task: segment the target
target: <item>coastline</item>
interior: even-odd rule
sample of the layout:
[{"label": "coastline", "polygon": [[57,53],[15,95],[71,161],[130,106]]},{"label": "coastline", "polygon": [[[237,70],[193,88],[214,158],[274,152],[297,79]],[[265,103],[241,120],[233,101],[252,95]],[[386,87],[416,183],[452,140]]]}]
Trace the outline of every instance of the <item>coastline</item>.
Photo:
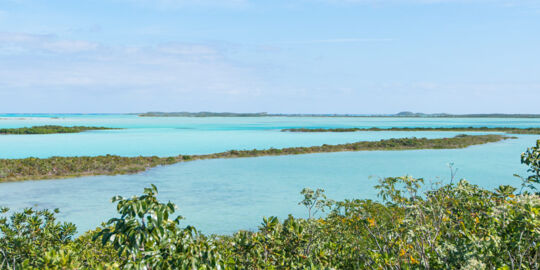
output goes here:
[{"label": "coastline", "polygon": [[303,132],[307,133],[312,132],[358,132],[363,131],[368,132],[372,131],[376,132],[381,131],[406,131],[410,132],[413,131],[454,132],[503,132],[507,134],[540,134],[540,128],[521,128],[499,127],[489,128],[491,127],[463,127],[465,128],[451,127],[446,128],[444,127],[432,128],[426,127],[416,128],[402,127],[382,128],[372,127],[370,128],[298,128],[282,129],[281,132]]}]

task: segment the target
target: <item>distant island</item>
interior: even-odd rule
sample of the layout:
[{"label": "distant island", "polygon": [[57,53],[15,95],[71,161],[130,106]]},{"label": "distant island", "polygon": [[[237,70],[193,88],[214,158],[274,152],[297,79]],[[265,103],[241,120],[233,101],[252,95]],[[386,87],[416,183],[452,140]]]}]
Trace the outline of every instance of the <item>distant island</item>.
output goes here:
[{"label": "distant island", "polygon": [[472,145],[478,145],[516,138],[495,134],[489,135],[460,135],[450,138],[429,139],[425,138],[409,138],[385,139],[378,141],[362,141],[351,143],[332,145],[325,144],[320,146],[300,147],[292,147],[280,149],[273,148],[262,150],[232,150],[213,154],[193,155],[181,155],[169,157],[146,156],[132,157],[124,157],[113,155],[99,156],[63,157],[12,159],[0,159],[0,182],[47,179],[54,179],[95,175],[131,174],[144,171],[150,168],[162,165],[168,165],[176,163],[197,160],[229,158],[241,158],[265,156],[274,156],[353,151],[375,151],[433,149],[454,149],[465,148]]},{"label": "distant island", "polygon": [[437,113],[431,114],[421,113],[417,113],[405,111],[406,112],[400,112],[396,114],[272,114],[264,112],[252,113],[217,112],[151,112],[135,114],[141,117],[396,117],[411,118],[409,117],[418,118],[540,118],[540,114],[503,114],[499,113],[485,114],[457,114]]},{"label": "distant island", "polygon": [[138,114],[138,116],[145,117],[255,117],[274,116],[263,112],[261,113],[243,113],[221,112],[149,112],[145,113]]},{"label": "distant island", "polygon": [[138,116],[143,117],[368,117],[366,116],[351,114],[270,114],[265,112],[253,113],[245,113],[223,112],[148,112],[144,113],[138,114]]},{"label": "distant island", "polygon": [[382,128],[373,127],[369,128],[298,128],[282,129],[281,132],[347,132],[370,131],[442,131],[453,132],[451,131],[460,132],[504,132],[508,134],[540,134],[540,128],[521,128],[499,127],[462,127],[464,128],[456,127],[438,127],[434,128],[426,127],[402,127]]},{"label": "distant island", "polygon": [[540,118],[540,114],[505,114],[501,113],[479,114],[457,114],[439,113],[429,114],[421,113],[417,113],[405,111],[406,112],[401,112],[390,116],[395,117],[420,117],[451,118]]},{"label": "distant island", "polygon": [[18,128],[14,128],[0,129],[0,135],[24,135],[47,134],[70,133],[78,133],[91,130],[106,130],[119,129],[117,128],[100,127],[80,126],[70,126],[72,127],[53,125],[45,125],[43,126],[37,126]]}]

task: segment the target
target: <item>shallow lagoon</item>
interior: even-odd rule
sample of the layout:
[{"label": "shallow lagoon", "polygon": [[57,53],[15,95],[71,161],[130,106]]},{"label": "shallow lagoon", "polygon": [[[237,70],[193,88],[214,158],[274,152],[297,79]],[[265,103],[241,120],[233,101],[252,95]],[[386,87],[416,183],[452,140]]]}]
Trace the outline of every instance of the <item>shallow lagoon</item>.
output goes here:
[{"label": "shallow lagoon", "polygon": [[170,156],[181,154],[205,154],[225,151],[233,149],[259,149],[317,145],[347,143],[365,140],[376,140],[399,137],[421,137],[436,138],[452,136],[460,133],[450,132],[364,132],[342,133],[300,133],[280,132],[284,128],[307,127],[382,127],[466,127],[470,126],[507,127],[540,127],[540,119],[512,119],[434,118],[341,118],[319,117],[212,117],[206,118],[172,117],[157,118],[151,117],[138,117],[134,115],[44,115],[40,117],[24,115],[12,116],[0,115],[0,128],[9,128],[48,124],[74,126],[72,125],[99,126],[126,128],[122,130],[91,131],[75,134],[22,135],[0,135],[0,158],[22,158],[31,156],[43,158],[53,156],[73,156],[115,154],[125,156],[149,155]]},{"label": "shallow lagoon", "polygon": [[[172,201],[179,205],[179,213],[187,218],[183,224],[191,224],[207,233],[230,233],[240,229],[255,229],[264,215],[276,215],[282,218],[291,213],[302,217],[306,212],[296,204],[301,199],[299,192],[303,187],[324,188],[331,199],[354,198],[375,198],[376,177],[410,175],[434,181],[448,181],[449,171],[447,163],[454,162],[460,177],[488,188],[494,188],[501,184],[518,184],[512,173],[525,173],[525,168],[519,164],[519,154],[540,138],[536,135],[518,135],[519,139],[455,150],[383,151],[331,153],[288,156],[197,161],[156,168],[137,175],[100,176],[61,180],[34,181],[0,184],[1,204],[16,209],[32,206],[43,208],[61,208],[61,219],[75,222],[81,231],[93,228],[114,215],[115,210],[109,199],[115,194],[128,195],[138,194],[152,182],[160,188],[160,199]],[[397,119],[346,118],[224,119],[223,128],[219,128],[219,118],[166,119],[162,118],[139,118],[119,116],[101,117],[88,117],[74,117],[59,123],[70,125],[99,125],[133,127],[119,132],[92,132],[77,134],[16,136],[0,136],[1,154],[5,157],[60,154],[75,155],[86,146],[86,154],[99,153],[95,148],[123,153],[146,154],[137,151],[148,151],[158,155],[185,153],[215,152],[230,149],[279,147],[298,145],[313,145],[395,137],[442,137],[455,135],[448,132],[392,132],[303,134],[278,132],[280,128],[297,127],[445,126],[502,126],[539,127],[540,119],[424,119]],[[40,124],[59,120],[45,118],[32,120],[0,120],[0,127],[6,127],[3,123],[26,122],[17,124],[23,126],[36,122]],[[178,121],[199,128],[177,129],[171,126]],[[8,137],[24,137],[21,142],[4,140]],[[64,146],[59,153],[55,146]],[[121,143],[132,140],[134,145]],[[32,148],[26,145],[35,140]],[[155,144],[145,145],[153,140]]]}]

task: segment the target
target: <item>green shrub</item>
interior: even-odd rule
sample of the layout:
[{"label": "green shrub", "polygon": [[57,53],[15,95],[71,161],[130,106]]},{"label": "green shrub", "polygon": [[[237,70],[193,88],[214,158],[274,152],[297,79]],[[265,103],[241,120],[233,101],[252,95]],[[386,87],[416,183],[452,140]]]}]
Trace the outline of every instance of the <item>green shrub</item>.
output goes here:
[{"label": "green shrub", "polygon": [[154,185],[145,189],[142,196],[126,199],[119,196],[113,198],[113,202],[117,202],[117,207],[120,217],[109,219],[106,228],[97,233],[95,238],[101,239],[103,246],[110,242],[120,257],[126,258],[119,263],[123,268],[132,269],[214,269],[220,267],[221,261],[219,254],[215,251],[214,246],[202,236],[192,227],[181,229],[178,224],[183,217],[179,216],[173,219],[169,218],[175,211],[176,206],[172,203],[161,203],[156,199],[157,189]]}]

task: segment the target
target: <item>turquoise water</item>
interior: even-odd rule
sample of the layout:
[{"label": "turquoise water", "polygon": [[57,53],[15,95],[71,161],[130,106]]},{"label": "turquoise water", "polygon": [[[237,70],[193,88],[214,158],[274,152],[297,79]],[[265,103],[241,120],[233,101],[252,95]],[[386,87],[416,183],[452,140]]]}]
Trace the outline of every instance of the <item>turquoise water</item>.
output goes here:
[{"label": "turquoise water", "polygon": [[[290,213],[299,216],[305,216],[305,211],[297,204],[301,197],[298,192],[304,187],[324,188],[330,198],[338,200],[346,198],[376,198],[374,187],[377,177],[398,176],[408,174],[431,181],[448,181],[449,174],[448,163],[453,161],[458,169],[458,178],[466,178],[471,182],[491,189],[502,184],[519,184],[511,175],[515,173],[525,174],[525,168],[519,163],[519,155],[540,137],[535,135],[519,135],[518,139],[454,150],[382,151],[333,153],[270,157],[197,161],[156,168],[136,175],[100,176],[60,180],[33,181],[0,184],[0,204],[16,209],[33,206],[41,208],[61,208],[60,219],[75,222],[81,231],[92,229],[115,214],[115,208],[110,202],[111,197],[118,194],[127,196],[139,193],[152,182],[158,186],[161,199],[174,201],[179,207],[179,213],[187,218],[183,223],[194,225],[206,233],[230,233],[240,229],[256,229],[263,215],[285,217]],[[481,126],[540,127],[540,119],[481,119],[307,118],[141,118],[134,116],[112,115],[97,115],[62,116],[58,119],[43,117],[0,116],[0,128],[47,124],[76,125],[95,125],[128,128],[120,131],[96,131],[77,134],[9,136],[0,136],[0,157],[11,158],[32,156],[117,154],[126,155],[167,155],[217,152],[230,149],[244,149],[328,144],[396,137],[443,137],[456,135],[451,132],[368,132],[346,133],[282,133],[278,129],[294,127],[324,127]]]},{"label": "turquoise water", "polygon": [[216,117],[208,118],[195,118],[181,117],[159,118],[138,117],[134,115],[74,115],[10,116],[0,115],[0,128],[10,128],[49,124],[71,126],[75,125],[98,126],[125,128],[121,130],[92,131],[74,134],[26,135],[0,135],[0,158],[11,158],[65,156],[117,154],[124,156],[152,155],[167,156],[182,154],[202,154],[219,152],[235,149],[264,149],[272,147],[279,148],[297,146],[307,146],[344,143],[365,140],[377,140],[395,137],[426,137],[430,138],[454,136],[459,133],[445,132],[367,132],[345,133],[300,133],[280,132],[284,128],[307,127],[443,127],[458,126],[462,127],[475,126],[540,127],[540,119],[432,119],[410,118],[315,118],[283,117],[225,118]]}]

